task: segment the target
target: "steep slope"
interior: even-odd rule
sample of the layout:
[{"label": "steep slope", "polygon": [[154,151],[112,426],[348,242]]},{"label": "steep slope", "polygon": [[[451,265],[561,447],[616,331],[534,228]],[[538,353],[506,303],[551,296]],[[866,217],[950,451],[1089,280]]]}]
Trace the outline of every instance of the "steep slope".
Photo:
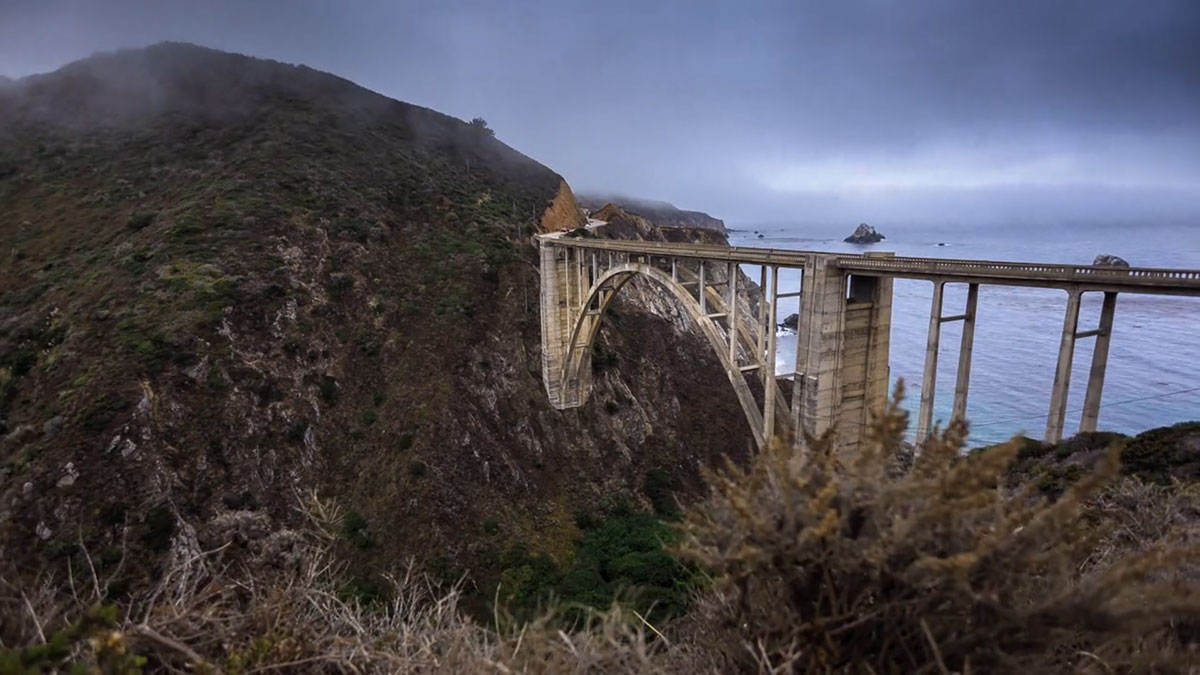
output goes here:
[{"label": "steep slope", "polygon": [[675,333],[669,321],[624,303],[603,333],[596,391],[589,405],[575,412],[549,409],[540,381],[536,256],[529,237],[537,229],[574,228],[581,217],[562,178],[475,127],[436,112],[385,98],[336,77],[309,69],[182,45],[166,44],[91,58],[0,90],[0,519],[0,560],[31,573],[89,552],[98,565],[114,566],[124,554],[131,584],[158,571],[157,562],[228,541],[230,523],[257,522],[254,539],[293,520],[294,492],[317,487],[355,513],[355,538],[345,553],[364,569],[378,569],[411,555],[449,567],[487,568],[512,543],[563,558],[577,532],[573,517],[624,491],[638,500],[647,470],[665,469],[685,491],[698,485],[697,465],[746,449],[750,436],[716,359],[694,335]]},{"label": "steep slope", "polygon": [[681,243],[685,242],[694,243],[728,245],[728,239],[725,233],[714,229],[672,225],[667,225],[625,210],[614,203],[609,203],[592,212],[590,216],[593,220],[603,221],[604,225],[595,226],[594,230],[597,235],[615,239],[633,239]]},{"label": "steep slope", "polygon": [[723,221],[704,212],[679,209],[669,202],[593,193],[581,193],[578,197],[579,204],[593,213],[612,203],[628,213],[643,217],[659,226],[702,229],[725,233],[726,229]]}]

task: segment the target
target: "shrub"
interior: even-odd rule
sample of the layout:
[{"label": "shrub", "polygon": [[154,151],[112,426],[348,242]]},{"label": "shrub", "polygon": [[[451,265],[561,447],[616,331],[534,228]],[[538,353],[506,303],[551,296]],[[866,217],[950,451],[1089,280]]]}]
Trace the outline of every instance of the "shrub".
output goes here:
[{"label": "shrub", "polygon": [[675,492],[678,488],[678,482],[673,475],[661,468],[653,468],[646,472],[644,487],[644,492],[651,503],[655,513],[660,517],[670,520],[678,518],[681,514],[675,498]]},{"label": "shrub", "polygon": [[364,549],[373,546],[373,540],[369,530],[369,525],[366,519],[357,511],[351,510],[344,515],[341,524],[341,533],[345,538],[357,547]]},{"label": "shrub", "polygon": [[482,135],[490,136],[494,136],[495,131],[491,129],[483,118],[479,117],[475,117],[468,123],[472,130]]},{"label": "shrub", "polygon": [[544,554],[531,555],[523,545],[513,545],[502,557],[501,587],[498,596],[502,611],[522,620],[535,616],[540,610],[557,602],[562,605],[561,618],[570,623],[582,621],[589,611],[605,609],[618,602],[653,621],[664,620],[681,614],[687,607],[689,594],[695,588],[696,568],[672,556],[665,548],[679,539],[676,530],[648,512],[622,507],[601,520],[579,513],[575,519],[585,531],[576,544],[574,554],[568,563],[560,567]]},{"label": "shrub", "polygon": [[206,383],[209,388],[215,391],[221,391],[227,388],[228,383],[218,365],[214,363],[209,366],[206,378]]},{"label": "shrub", "polygon": [[337,381],[333,376],[325,375],[321,377],[318,387],[321,400],[328,405],[335,405],[340,397],[340,392]]},{"label": "shrub", "polygon": [[155,219],[157,214],[154,212],[135,212],[130,215],[126,225],[128,229],[135,231],[141,230],[152,224]]},{"label": "shrub", "polygon": [[[0,672],[86,672],[131,674],[139,672],[255,672],[462,673],[660,673],[693,670],[665,667],[660,661],[667,648],[635,615],[615,609],[591,613],[573,630],[561,630],[562,622],[552,611],[537,614],[529,623],[488,627],[471,619],[458,584],[448,587],[404,564],[374,575],[349,575],[331,555],[328,518],[339,510],[328,504],[304,507],[304,514],[313,521],[305,532],[297,563],[277,568],[229,564],[229,547],[171,559],[153,587],[144,588],[146,599],[126,609],[103,604],[105,577],[61,587],[39,581],[18,587],[13,576],[0,576]],[[0,560],[0,575],[12,572]]]},{"label": "shrub", "polygon": [[305,420],[295,420],[288,424],[286,432],[286,436],[289,441],[296,443],[302,441],[309,427],[309,423]]},{"label": "shrub", "polygon": [[1147,662],[1164,665],[1186,658],[1171,634],[1170,621],[1200,616],[1200,596],[1181,576],[1195,550],[1144,550],[1101,567],[1089,564],[1096,552],[1097,526],[1084,518],[1086,500],[1095,497],[1118,470],[1116,451],[1110,451],[1092,474],[1082,476],[1055,502],[1002,488],[1009,466],[1023,447],[1018,440],[961,457],[967,427],[957,422],[928,441],[909,472],[890,470],[908,424],[897,397],[871,427],[857,456],[837,456],[832,435],[808,439],[805,454],[774,443],[743,469],[731,466],[719,474],[709,474],[713,495],[688,515],[682,554],[710,570],[716,578],[716,596],[707,607],[716,618],[705,627],[729,627],[705,638],[727,654],[740,655],[743,667],[768,672],[1060,672],[1102,664],[1108,673]]},{"label": "shrub", "polygon": [[416,434],[415,430],[410,429],[401,433],[397,441],[397,448],[402,451],[407,450],[411,448]]},{"label": "shrub", "polygon": [[93,434],[105,430],[121,411],[125,410],[129,405],[126,401],[111,398],[106,395],[102,395],[80,411],[80,422],[83,429]]},{"label": "shrub", "polygon": [[593,343],[592,354],[592,369],[594,374],[601,374],[617,365],[619,358],[616,352],[605,348],[599,342]]},{"label": "shrub", "polygon": [[1200,460],[1191,443],[1182,441],[1185,437],[1200,439],[1200,422],[1186,422],[1144,432],[1129,440],[1121,455],[1128,473],[1163,484],[1169,484],[1173,476],[1193,481],[1200,480]]},{"label": "shrub", "polygon": [[28,373],[37,364],[37,354],[32,349],[22,348],[11,353],[6,360],[9,368],[13,377],[20,377]]},{"label": "shrub", "polygon": [[149,510],[141,532],[141,541],[153,552],[164,552],[169,548],[176,528],[176,516],[167,505],[159,505]]}]

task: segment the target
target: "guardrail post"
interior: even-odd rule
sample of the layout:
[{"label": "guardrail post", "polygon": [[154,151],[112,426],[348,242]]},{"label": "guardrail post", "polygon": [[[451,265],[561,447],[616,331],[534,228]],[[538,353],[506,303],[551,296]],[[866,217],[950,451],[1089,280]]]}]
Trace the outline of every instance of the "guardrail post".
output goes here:
[{"label": "guardrail post", "polygon": [[1047,443],[1058,443],[1062,437],[1068,398],[1072,364],[1077,330],[1081,295],[1080,290],[1070,290],[1065,314],[1061,341],[1044,440]]}]

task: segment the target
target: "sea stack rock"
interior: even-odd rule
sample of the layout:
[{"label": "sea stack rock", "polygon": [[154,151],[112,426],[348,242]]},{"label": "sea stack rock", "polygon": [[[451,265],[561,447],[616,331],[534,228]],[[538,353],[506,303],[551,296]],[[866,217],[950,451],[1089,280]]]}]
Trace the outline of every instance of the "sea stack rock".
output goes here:
[{"label": "sea stack rock", "polygon": [[1127,261],[1120,257],[1115,255],[1105,254],[1100,254],[1094,259],[1093,266],[1108,267],[1116,267],[1127,268],[1131,266]]},{"label": "sea stack rock", "polygon": [[788,329],[794,331],[798,330],[798,325],[799,317],[797,313],[793,313],[788,316],[779,324],[781,328]]},{"label": "sea stack rock", "polygon": [[844,239],[845,242],[859,244],[867,244],[876,243],[885,239],[885,237],[876,231],[875,228],[865,223],[860,223],[852,235]]}]

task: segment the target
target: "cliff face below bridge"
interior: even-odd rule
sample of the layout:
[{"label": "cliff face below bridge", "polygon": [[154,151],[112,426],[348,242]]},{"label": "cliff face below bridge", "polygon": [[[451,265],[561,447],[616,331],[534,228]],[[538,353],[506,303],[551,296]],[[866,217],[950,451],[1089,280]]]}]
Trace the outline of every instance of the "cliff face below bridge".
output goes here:
[{"label": "cliff face below bridge", "polygon": [[646,472],[663,468],[687,495],[699,488],[698,466],[747,450],[749,435],[725,376],[707,346],[634,303],[622,304],[601,333],[594,398],[580,411],[551,410],[540,382],[537,258],[528,236],[538,228],[572,222],[568,188],[559,175],[457,119],[381,96],[318,71],[183,45],[162,45],[89,59],[0,90],[0,308],[0,553],[9,579],[84,563],[85,548],[104,574],[120,568],[125,590],[159,574],[163,561],[234,542],[222,555],[268,558],[287,548],[297,491],[317,490],[356,515],[355,539],[340,551],[359,570],[386,570],[409,556],[472,572],[482,583],[501,550],[518,542],[561,559],[577,532],[574,518],[621,493],[640,503]]}]

